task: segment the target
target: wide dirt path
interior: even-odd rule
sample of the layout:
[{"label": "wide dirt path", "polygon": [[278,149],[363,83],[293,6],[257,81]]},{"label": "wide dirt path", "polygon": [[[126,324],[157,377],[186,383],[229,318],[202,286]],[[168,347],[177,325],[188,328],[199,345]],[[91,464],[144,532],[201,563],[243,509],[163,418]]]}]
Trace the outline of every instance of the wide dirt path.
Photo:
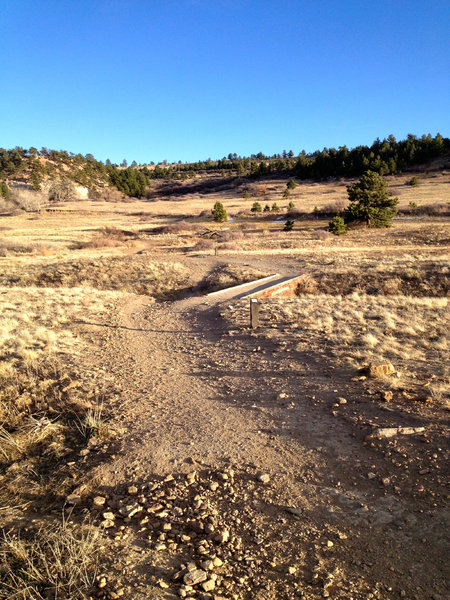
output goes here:
[{"label": "wide dirt path", "polygon": [[[152,303],[146,297],[127,297],[104,333],[102,364],[106,364],[121,391],[113,422],[121,431],[120,447],[109,462],[96,469],[94,494],[106,496],[106,506],[118,516],[111,529],[115,572],[130,598],[224,597],[237,599],[246,598],[430,598],[446,589],[442,575],[445,552],[442,546],[427,543],[427,536],[441,523],[409,499],[403,499],[380,484],[380,477],[368,478],[368,472],[383,473],[386,469],[385,459],[363,444],[364,428],[356,425],[361,407],[371,401],[343,370],[334,370],[319,353],[291,354],[249,329],[229,329],[219,315],[220,298],[194,297],[172,303]],[[182,584],[187,572],[182,570],[179,581],[171,581],[174,573],[190,562],[209,574],[204,557],[224,563],[212,569],[215,576],[207,588]],[[228,530],[229,540],[214,539],[214,532]],[[161,501],[161,516],[154,518],[153,504]],[[135,506],[137,513],[126,513],[123,507]],[[141,517],[148,511],[151,522]],[[430,568],[430,551],[435,562]]]}]

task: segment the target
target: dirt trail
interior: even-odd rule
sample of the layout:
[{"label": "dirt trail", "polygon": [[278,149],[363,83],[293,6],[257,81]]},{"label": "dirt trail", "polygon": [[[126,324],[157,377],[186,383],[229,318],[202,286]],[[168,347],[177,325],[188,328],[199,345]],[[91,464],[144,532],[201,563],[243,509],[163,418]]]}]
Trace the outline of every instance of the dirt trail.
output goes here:
[{"label": "dirt trail", "polygon": [[[252,549],[254,562],[243,572],[244,558],[234,558],[240,547],[222,555],[229,563],[228,586],[216,592],[224,598],[400,598],[431,598],[433,593],[445,594],[445,583],[442,578],[445,549],[439,535],[431,550],[428,535],[442,526],[441,518],[410,498],[401,498],[376,481],[367,478],[367,472],[386,473],[386,459],[363,444],[364,431],[333,408],[340,397],[348,400],[342,411],[355,416],[370,400],[345,372],[330,369],[320,354],[291,356],[251,330],[229,330],[219,316],[220,298],[194,297],[166,304],[150,303],[146,297],[133,297],[125,302],[111,324],[103,329],[104,343],[102,362],[108,366],[122,392],[114,419],[123,431],[121,449],[95,472],[95,482],[102,494],[123,498],[128,486],[196,471],[207,479],[233,468],[235,484],[233,499],[211,500],[223,520],[238,531],[245,547]],[[171,573],[189,560],[190,548],[166,557],[140,540],[139,530],[135,528],[127,542],[117,542],[116,567],[122,569],[121,577],[126,584],[134,587],[129,598],[176,598],[182,592],[170,582]],[[260,474],[268,474],[269,484],[259,483]],[[251,530],[259,531],[256,545]],[[435,562],[430,568],[430,551]],[[236,516],[242,513],[244,524]]]}]

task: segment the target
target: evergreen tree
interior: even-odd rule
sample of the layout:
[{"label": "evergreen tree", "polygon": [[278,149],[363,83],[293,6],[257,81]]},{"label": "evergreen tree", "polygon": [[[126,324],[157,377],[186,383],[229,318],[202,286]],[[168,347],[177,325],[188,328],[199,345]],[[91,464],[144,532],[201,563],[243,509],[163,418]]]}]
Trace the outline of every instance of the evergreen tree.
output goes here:
[{"label": "evergreen tree", "polygon": [[279,212],[280,210],[280,209],[276,202],[274,203],[273,204],[271,210],[274,212]]},{"label": "evergreen tree", "polygon": [[4,198],[5,200],[9,200],[10,196],[10,190],[8,186],[5,182],[0,182],[0,197]]},{"label": "evergreen tree", "polygon": [[286,185],[287,187],[287,190],[292,190],[296,188],[297,187],[295,181],[291,179],[291,181],[290,179]]},{"label": "evergreen tree", "polygon": [[290,231],[293,229],[294,225],[294,221],[290,219],[287,219],[284,226],[283,230],[286,231]]},{"label": "evergreen tree", "polygon": [[263,212],[269,212],[271,210],[269,205],[267,204],[266,204],[263,210]]},{"label": "evergreen tree", "polygon": [[41,189],[41,178],[37,172],[33,171],[31,174],[31,186],[34,191],[40,191]]},{"label": "evergreen tree", "polygon": [[343,218],[338,215],[336,215],[329,223],[328,230],[335,235],[339,236],[347,233],[347,229]]},{"label": "evergreen tree", "polygon": [[359,182],[347,188],[350,204],[345,211],[344,218],[346,223],[354,221],[364,221],[368,227],[389,227],[393,218],[397,212],[398,199],[389,196],[387,189],[387,182],[377,173],[368,170],[361,178]]},{"label": "evergreen tree", "polygon": [[288,205],[288,209],[291,210],[295,207],[295,205],[293,201],[291,200]]},{"label": "evergreen tree", "polygon": [[227,220],[228,216],[226,211],[222,203],[220,202],[216,202],[213,209],[211,210],[215,222],[222,222]]},{"label": "evergreen tree", "polygon": [[260,203],[256,201],[255,201],[252,206],[251,211],[254,212],[262,212],[262,207]]}]

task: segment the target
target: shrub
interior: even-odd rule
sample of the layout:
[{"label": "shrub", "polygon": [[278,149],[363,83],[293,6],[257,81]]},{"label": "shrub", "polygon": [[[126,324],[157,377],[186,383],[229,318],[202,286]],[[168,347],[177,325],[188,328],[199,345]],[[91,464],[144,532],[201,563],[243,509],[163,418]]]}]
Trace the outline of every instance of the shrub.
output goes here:
[{"label": "shrub", "polygon": [[292,210],[295,206],[294,202],[291,200],[288,205],[288,210]]},{"label": "shrub", "polygon": [[291,194],[290,193],[289,189],[286,188],[283,193],[283,198],[285,198],[285,199],[289,198]]},{"label": "shrub", "polygon": [[297,186],[297,185],[294,180],[290,179],[286,185],[288,190],[292,190],[296,188]]},{"label": "shrub", "polygon": [[262,207],[260,203],[256,201],[255,201],[252,206],[251,211],[254,212],[262,212]]},{"label": "shrub", "polygon": [[409,180],[408,185],[412,186],[414,187],[419,185],[419,180],[414,176]]},{"label": "shrub", "polygon": [[308,273],[305,273],[299,277],[298,283],[296,289],[296,295],[309,294],[316,294],[319,290],[319,286],[317,281],[313,277],[313,276]]},{"label": "shrub", "polygon": [[277,203],[273,203],[272,208],[271,207],[272,212],[279,212],[280,210],[279,205],[278,207]]},{"label": "shrub", "polygon": [[293,229],[295,221],[288,219],[287,220],[284,226],[283,231],[290,231]]},{"label": "shrub", "polygon": [[266,204],[263,210],[263,212],[269,212],[271,210],[269,205],[267,204]]},{"label": "shrub", "polygon": [[228,216],[226,211],[222,203],[220,202],[216,202],[213,209],[211,210],[215,222],[222,222],[227,220]]},{"label": "shrub", "polygon": [[195,245],[192,249],[195,251],[201,251],[212,250],[215,246],[216,244],[213,240],[209,239],[200,239]]},{"label": "shrub", "polygon": [[250,196],[249,192],[247,191],[249,190],[245,190],[243,194],[243,198],[246,199],[248,199]]},{"label": "shrub", "polygon": [[328,230],[332,233],[337,236],[342,235],[347,233],[347,229],[343,218],[338,215],[336,215],[329,223]]}]

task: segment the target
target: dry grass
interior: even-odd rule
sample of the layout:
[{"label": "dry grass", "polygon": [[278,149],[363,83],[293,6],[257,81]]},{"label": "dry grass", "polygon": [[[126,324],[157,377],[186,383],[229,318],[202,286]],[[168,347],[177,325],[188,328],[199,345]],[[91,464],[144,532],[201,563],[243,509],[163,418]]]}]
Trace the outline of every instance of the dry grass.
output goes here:
[{"label": "dry grass", "polygon": [[[420,372],[422,384],[430,394],[442,398],[449,390],[450,374],[448,370],[449,358],[448,333],[450,329],[450,315],[447,298],[416,298],[400,296],[388,297],[354,293],[348,296],[316,294],[294,299],[264,301],[261,313],[262,328],[260,333],[276,342],[287,343],[299,353],[305,353],[329,351],[338,361],[352,364],[355,370],[371,362],[390,361],[405,376],[410,375],[414,379]],[[248,301],[240,301],[231,308],[224,308],[224,316],[235,324],[248,325]],[[396,385],[406,384],[403,380]]]},{"label": "dry grass", "polygon": [[202,290],[209,292],[225,289],[232,286],[256,280],[264,277],[269,274],[256,269],[229,264],[215,269],[201,282],[200,286]]},{"label": "dry grass", "polygon": [[75,288],[82,287],[100,290],[114,290],[152,296],[156,298],[167,298],[175,295],[188,284],[189,272],[181,263],[150,262],[145,256],[124,257],[105,257],[89,260],[57,261],[30,264],[25,273],[20,266],[13,266],[0,274],[0,281],[1,285],[22,286],[36,286],[50,288]]},{"label": "dry grass", "polygon": [[101,541],[101,537],[98,530],[87,525],[75,531],[64,521],[60,524],[43,527],[21,538],[17,533],[5,533],[0,541],[0,598],[6,600],[58,600],[64,598],[72,600],[85,600],[93,586],[97,572],[98,553]]},{"label": "dry grass", "polygon": [[99,318],[115,301],[117,294],[92,290],[88,293],[82,289],[58,290],[32,288],[0,288],[0,465],[2,518],[12,507],[38,505],[62,500],[72,482],[64,465],[87,439],[81,439],[77,424],[88,417],[102,401],[101,383],[98,374],[82,372],[77,363],[85,348],[85,343],[70,330],[72,322],[81,318]]}]

